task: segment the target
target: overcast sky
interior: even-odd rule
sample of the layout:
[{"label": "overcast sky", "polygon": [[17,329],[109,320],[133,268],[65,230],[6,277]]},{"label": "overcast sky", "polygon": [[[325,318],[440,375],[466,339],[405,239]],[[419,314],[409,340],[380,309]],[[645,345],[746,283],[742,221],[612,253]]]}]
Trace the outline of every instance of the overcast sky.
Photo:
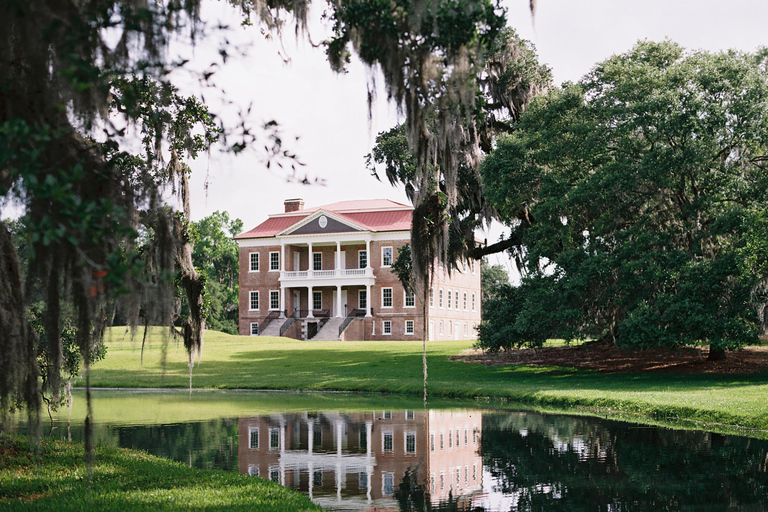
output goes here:
[{"label": "overcast sky", "polygon": [[[263,37],[256,28],[239,28],[236,14],[226,17],[226,3],[215,3],[206,5],[204,16],[224,16],[234,27],[227,37],[231,44],[250,46],[246,57],[232,59],[213,77],[221,92],[208,90],[205,94],[216,106],[216,98],[221,96],[246,110],[250,104],[252,121],[276,120],[280,125],[286,146],[297,154],[301,162],[300,175],[324,180],[325,185],[304,185],[287,181],[284,173],[266,170],[259,152],[234,157],[214,152],[194,162],[192,215],[197,220],[219,209],[243,220],[247,229],[259,223],[270,213],[282,211],[284,198],[302,197],[309,207],[345,199],[384,198],[407,202],[402,190],[378,182],[365,171],[364,156],[371,151],[376,134],[397,123],[396,108],[387,104],[385,92],[380,88],[372,119],[368,117],[367,88],[373,75],[356,62],[344,76],[331,72],[322,50],[302,41],[297,45],[289,29],[281,42]],[[768,1],[615,1],[539,0],[534,20],[529,13],[527,0],[507,0],[509,25],[535,44],[541,61],[551,66],[556,83],[578,80],[598,62],[613,54],[627,51],[639,39],[659,40],[668,38],[690,49],[716,50],[730,48],[752,50],[768,43]],[[313,12],[310,35],[315,42],[323,38],[323,28],[318,11]],[[211,58],[208,49],[199,44],[194,54],[201,63]],[[203,188],[207,176],[209,188]],[[286,65],[283,56],[291,58]]]},{"label": "overcast sky", "polygon": [[[345,75],[331,73],[322,48],[313,47],[303,40],[297,44],[289,29],[281,41],[266,37],[255,27],[240,27],[238,15],[225,2],[203,1],[203,20],[221,19],[233,27],[226,35],[230,48],[246,48],[247,56],[231,58],[212,78],[218,87],[202,91],[214,110],[230,121],[236,119],[232,112],[251,108],[249,119],[256,124],[273,119],[279,123],[286,148],[296,153],[301,162],[300,175],[324,180],[324,185],[304,185],[286,180],[286,173],[265,170],[262,152],[255,151],[235,157],[215,150],[192,163],[192,215],[195,221],[220,209],[243,221],[248,230],[273,213],[283,211],[283,199],[301,197],[309,207],[347,199],[386,198],[407,203],[403,190],[376,181],[365,169],[364,155],[371,151],[376,134],[393,126],[397,121],[396,109],[386,101],[386,94],[380,87],[372,119],[368,117],[367,86],[376,76],[354,61]],[[733,48],[750,51],[768,43],[768,2],[764,0],[686,0],[602,1],[538,0],[535,20],[530,16],[529,0],[505,0],[510,25],[535,44],[540,60],[552,68],[556,83],[577,80],[600,61],[613,54],[628,51],[638,39],[660,40],[668,38],[690,49],[716,50]],[[195,65],[200,69],[215,59],[218,47],[203,39],[194,49]],[[316,1],[311,17],[311,38],[316,42],[323,40],[324,30],[320,17],[324,2]],[[187,84],[184,92],[201,92],[195,85]],[[497,228],[488,237],[490,241],[500,236]]]}]

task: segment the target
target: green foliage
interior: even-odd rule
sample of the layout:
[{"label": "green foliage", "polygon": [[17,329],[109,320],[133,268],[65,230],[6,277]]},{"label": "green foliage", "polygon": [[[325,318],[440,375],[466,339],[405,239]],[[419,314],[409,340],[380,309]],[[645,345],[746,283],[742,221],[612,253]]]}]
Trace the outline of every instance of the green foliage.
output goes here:
[{"label": "green foliage", "polygon": [[673,43],[640,42],[632,51],[603,61],[577,84],[568,84],[534,100],[513,134],[499,139],[497,149],[487,158],[482,170],[488,200],[511,226],[526,274],[521,291],[522,306],[511,320],[534,340],[552,336],[576,339],[594,336],[637,347],[709,344],[714,350],[733,349],[756,340],[759,303],[756,299],[764,273],[764,258],[757,255],[767,232],[758,212],[765,211],[768,170],[763,163],[768,150],[768,82],[764,54],[685,52]]},{"label": "green foliage", "polygon": [[230,219],[228,213],[217,211],[192,225],[195,237],[192,258],[195,267],[200,274],[206,276],[206,323],[208,328],[232,334],[238,333],[239,289],[238,279],[239,273],[238,246],[232,237],[242,231],[243,223],[240,219]]},{"label": "green foliage", "polygon": [[320,511],[307,497],[270,481],[230,472],[194,469],[182,464],[151,456],[143,452],[103,446],[98,446],[96,461],[90,473],[86,470],[82,446],[69,442],[42,440],[41,461],[36,460],[35,451],[26,440],[0,434],[0,449],[3,453],[0,468],[0,500],[3,510],[12,511],[36,510],[60,512],[90,510],[117,511],[131,510],[144,511],[178,511],[195,510],[218,511],[247,510],[269,512]]},{"label": "green foliage", "polygon": [[[765,375],[663,374],[608,374],[557,367],[491,366],[467,363],[451,357],[471,347],[472,341],[432,341],[427,345],[429,397],[492,397],[545,406],[570,407],[572,412],[582,407],[593,407],[603,413],[629,414],[646,422],[669,418],[685,418],[696,421],[692,428],[718,428],[711,423],[768,429],[768,407],[764,398],[768,392]],[[209,331],[195,386],[202,389],[286,389],[363,391],[408,394],[419,398],[423,395],[422,360],[423,343],[419,340],[385,341],[303,342],[281,338],[265,338],[255,345],[249,336],[234,336]],[[150,330],[144,365],[139,364],[139,344],[123,339],[123,329],[115,328],[107,333],[108,355],[91,369],[91,383],[97,387],[130,388],[185,388],[188,384],[187,356],[182,348],[167,351],[167,361],[164,366],[158,361],[166,329],[156,328]],[[175,410],[198,406],[176,400],[169,407]],[[109,412],[116,416],[120,414],[119,404]],[[130,416],[143,415],[140,411]]]},{"label": "green foliage", "polygon": [[410,244],[405,244],[399,249],[397,258],[392,266],[392,270],[398,277],[405,290],[413,291],[412,274],[412,265]]}]

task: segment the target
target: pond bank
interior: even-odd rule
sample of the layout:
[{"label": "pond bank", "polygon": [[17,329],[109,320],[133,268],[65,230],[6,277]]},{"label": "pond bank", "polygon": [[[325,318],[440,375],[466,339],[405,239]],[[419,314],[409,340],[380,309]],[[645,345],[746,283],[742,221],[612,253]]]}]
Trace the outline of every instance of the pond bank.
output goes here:
[{"label": "pond bank", "polygon": [[[548,408],[571,408],[583,414],[625,416],[654,425],[669,420],[687,422],[697,428],[731,432],[743,429],[768,430],[768,375],[654,374],[607,374],[561,367],[487,366],[451,361],[450,357],[470,347],[472,341],[441,341],[428,343],[429,396],[465,398],[490,398]],[[422,391],[422,343],[418,340],[382,342],[305,342],[287,339],[235,336],[207,331],[202,360],[195,363],[191,379],[194,388],[227,389],[271,389],[325,391],[362,391],[420,395]],[[107,336],[107,357],[92,368],[91,382],[94,387],[115,388],[187,388],[189,381],[187,358],[183,345],[177,343],[163,344],[160,328],[150,332],[144,354],[144,366],[140,363],[141,342],[122,338],[123,328],[114,328]],[[165,366],[160,362],[165,345]]]},{"label": "pond bank", "polygon": [[26,439],[0,434],[0,508],[5,511],[26,510],[67,512],[91,509],[105,511],[170,511],[203,510],[207,512],[242,510],[270,512],[317,511],[322,510],[300,493],[285,488],[276,483],[230,472],[201,470],[136,451],[103,446],[97,448],[96,462],[89,486],[82,445],[77,443],[47,440],[42,441],[39,465]]}]

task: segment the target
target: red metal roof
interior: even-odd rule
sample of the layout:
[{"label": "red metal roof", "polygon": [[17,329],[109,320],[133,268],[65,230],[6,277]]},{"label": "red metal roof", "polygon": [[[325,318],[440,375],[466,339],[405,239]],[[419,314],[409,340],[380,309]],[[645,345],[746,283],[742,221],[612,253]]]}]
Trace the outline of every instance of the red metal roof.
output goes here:
[{"label": "red metal roof", "polygon": [[265,221],[249,231],[239,234],[233,238],[237,239],[247,239],[272,237],[304,219],[313,213],[322,210],[331,212],[357,225],[375,232],[409,230],[411,225],[412,207],[385,199],[365,200],[344,201],[322,206],[304,209],[292,212],[272,215]]}]

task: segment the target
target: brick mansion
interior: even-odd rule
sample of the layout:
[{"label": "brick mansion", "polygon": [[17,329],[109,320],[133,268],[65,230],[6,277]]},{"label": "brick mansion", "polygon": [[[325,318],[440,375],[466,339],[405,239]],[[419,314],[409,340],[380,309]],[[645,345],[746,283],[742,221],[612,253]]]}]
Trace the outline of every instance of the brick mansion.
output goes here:
[{"label": "brick mansion", "polygon": [[306,209],[301,198],[284,201],[284,212],[274,214],[254,228],[235,237],[239,245],[240,291],[239,333],[245,335],[285,336],[297,339],[340,340],[373,340],[422,338],[425,328],[428,339],[474,339],[481,316],[480,302],[481,280],[479,262],[462,265],[449,275],[442,267],[437,268],[431,284],[425,316],[417,297],[406,292],[392,269],[401,247],[409,242],[413,208],[390,200],[345,201]]}]

